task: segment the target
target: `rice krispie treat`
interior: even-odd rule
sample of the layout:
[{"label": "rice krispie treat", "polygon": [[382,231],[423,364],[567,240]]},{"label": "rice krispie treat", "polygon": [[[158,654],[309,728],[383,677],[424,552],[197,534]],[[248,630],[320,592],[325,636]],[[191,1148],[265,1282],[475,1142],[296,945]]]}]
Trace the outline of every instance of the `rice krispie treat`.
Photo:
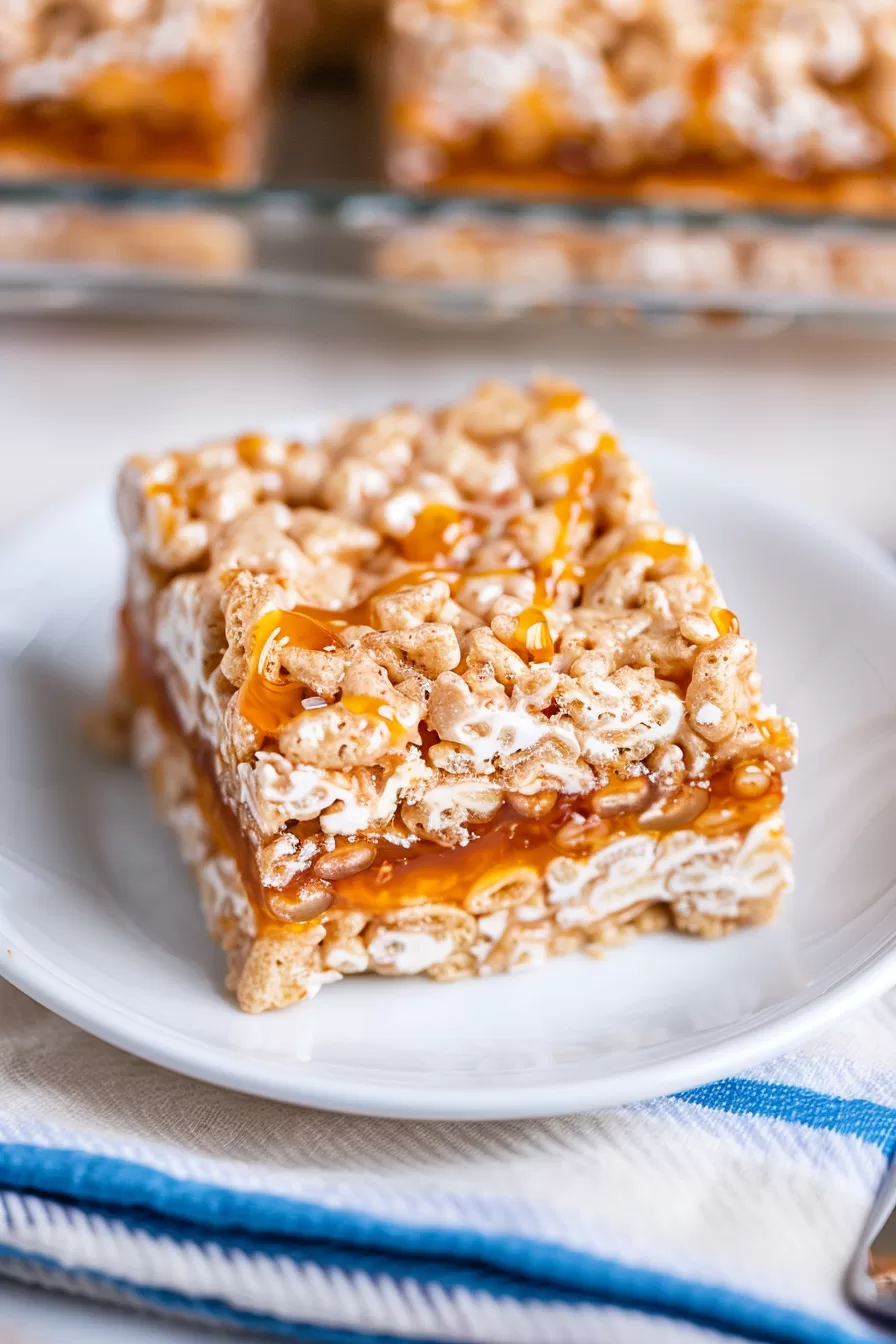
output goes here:
[{"label": "rice krispie treat", "polygon": [[35,175],[77,171],[228,183],[250,181],[257,173],[263,67],[263,0],[19,0],[2,6],[0,17],[0,169],[4,174]]},{"label": "rice krispie treat", "polygon": [[[896,293],[896,243],[861,231],[811,236],[742,224],[721,229],[692,230],[682,226],[633,222],[609,228],[599,222],[572,223],[543,215],[516,220],[452,213],[377,231],[373,252],[374,273],[397,283],[432,285],[441,289],[480,287],[495,300],[551,309],[558,304],[578,303],[587,311],[594,305],[619,306],[621,290],[644,296],[667,293],[692,301],[691,311],[731,315],[742,301],[745,311],[755,311],[750,300],[809,298],[825,301],[837,297],[888,303]],[[622,312],[630,320],[630,295],[623,294]]]},{"label": "rice krispie treat", "polygon": [[195,275],[228,276],[240,272],[251,263],[251,247],[247,229],[241,221],[210,210],[179,210],[168,212],[133,210],[114,212],[76,206],[0,205],[0,263],[23,263],[74,264],[100,268],[131,267],[143,270],[182,271]]},{"label": "rice krispie treat", "polygon": [[196,879],[209,932],[224,948],[239,1005],[251,1013],[305,999],[346,974],[428,975],[441,981],[520,970],[576,949],[596,954],[627,932],[667,927],[709,937],[770,919],[790,881],[790,849],[782,821],[783,774],[795,762],[794,726],[763,704],[755,654],[692,538],[659,519],[648,478],[621,450],[606,416],[588,396],[564,380],[543,376],[524,389],[492,382],[437,412],[402,406],[304,443],[254,434],[124,465],[118,504],[129,551],[117,709],[132,716],[133,755],[147,773]]},{"label": "rice krispie treat", "polygon": [[724,200],[896,210],[896,0],[654,0],[416,0],[390,0],[391,94],[388,112],[391,175],[398,184],[647,194],[650,199]]}]

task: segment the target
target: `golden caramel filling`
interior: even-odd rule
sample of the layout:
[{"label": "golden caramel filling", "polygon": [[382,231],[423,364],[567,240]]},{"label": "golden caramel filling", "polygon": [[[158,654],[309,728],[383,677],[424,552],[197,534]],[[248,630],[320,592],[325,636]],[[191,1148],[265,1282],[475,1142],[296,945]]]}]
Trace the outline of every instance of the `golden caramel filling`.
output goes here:
[{"label": "golden caramel filling", "polygon": [[507,805],[464,847],[445,848],[424,840],[409,848],[387,842],[379,842],[375,862],[362,873],[333,882],[337,905],[380,911],[405,905],[434,901],[460,904],[470,895],[500,886],[514,877],[541,876],[550,861],[565,852],[555,841],[572,812],[564,803],[544,819],[525,819]]},{"label": "golden caramel filling", "polygon": [[732,771],[731,784],[732,792],[741,799],[749,799],[763,797],[772,786],[774,775],[765,761],[748,761],[738,764]]},{"label": "golden caramel filling", "polygon": [[[720,772],[709,781],[686,785],[669,799],[656,799],[647,777],[614,781],[584,798],[548,798],[544,814],[524,816],[505,803],[493,819],[473,829],[473,838],[465,846],[448,848],[406,836],[407,844],[368,835],[362,842],[338,840],[334,851],[322,854],[311,871],[330,882],[337,907],[379,911],[429,901],[461,903],[476,892],[492,890],[518,877],[541,877],[552,860],[562,856],[584,859],[627,834],[657,837],[682,828],[709,836],[741,834],[779,810],[785,793],[781,776],[767,763],[757,759]],[[198,804],[218,850],[234,858],[261,926],[295,923],[290,913],[308,906],[303,890],[310,875],[304,871],[283,888],[265,888],[260,880],[254,851],[236,815],[220,794],[210,747],[200,739],[183,734],[163,684],[140,653],[125,614],[123,620],[127,678],[135,703],[151,706],[170,734],[187,745],[195,771]],[[290,826],[295,835],[308,839],[320,833],[317,820]],[[354,712],[380,713],[376,703],[351,705]],[[401,837],[404,828],[398,823],[393,833]]]},{"label": "golden caramel filling", "polygon": [[[644,807],[644,780],[620,781],[585,799],[560,799],[543,818],[522,817],[506,804],[494,819],[476,829],[474,838],[464,847],[446,848],[422,841],[409,848],[383,841],[378,843],[376,858],[363,872],[333,883],[339,904],[377,910],[434,900],[460,903],[478,891],[492,890],[518,875],[542,877],[550,861],[562,856],[584,859],[623,836],[642,834],[657,836],[682,828],[709,836],[742,833],[779,810],[785,793],[780,776],[759,767],[767,783],[763,793],[749,798],[734,792],[734,781],[727,771],[700,785],[690,785],[664,806]],[[600,818],[592,809],[616,793],[640,805],[639,812]],[[691,802],[699,799],[699,810]]]},{"label": "golden caramel filling", "polygon": [[598,792],[603,803],[615,789],[641,803],[640,812],[604,817],[588,813],[597,799],[560,799],[543,818],[522,817],[506,804],[494,819],[476,828],[474,838],[464,847],[446,848],[421,840],[408,847],[386,841],[376,843],[376,856],[362,872],[333,882],[337,905],[379,910],[434,900],[459,903],[475,893],[499,887],[517,876],[542,877],[550,861],[562,856],[585,859],[621,837],[642,834],[656,837],[682,828],[712,837],[740,833],[779,810],[784,796],[781,777],[765,773],[766,787],[760,795],[746,798],[734,792],[732,777],[725,772],[704,785],[689,785],[669,802],[644,809],[636,781],[625,781]]},{"label": "golden caramel filling", "polygon": [[159,72],[149,80],[146,75],[135,76],[128,68],[111,66],[98,72],[86,87],[73,97],[41,99],[0,107],[0,152],[14,152],[51,158],[71,167],[105,166],[120,171],[194,177],[218,180],[244,176],[245,164],[233,162],[233,150],[228,142],[245,116],[241,105],[223,108],[213,78],[207,70],[186,68]]}]

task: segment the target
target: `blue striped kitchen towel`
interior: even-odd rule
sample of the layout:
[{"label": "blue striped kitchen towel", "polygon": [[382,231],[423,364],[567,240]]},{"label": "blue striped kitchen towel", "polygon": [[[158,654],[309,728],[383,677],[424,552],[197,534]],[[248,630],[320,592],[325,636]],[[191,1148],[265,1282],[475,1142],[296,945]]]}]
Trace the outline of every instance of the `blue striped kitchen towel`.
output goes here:
[{"label": "blue striped kitchen towel", "polygon": [[724,1339],[841,1344],[880,1336],[843,1301],[842,1276],[896,1142],[896,999],[881,1001],[810,1046],[746,1074],[681,1095],[608,1112],[550,1120],[480,1124],[397,1122],[330,1115],[239,1096],[165,1072],[95,1041],[0,984],[0,1274],[247,1331],[312,1342],[463,1341],[467,1344],[705,1344]]}]

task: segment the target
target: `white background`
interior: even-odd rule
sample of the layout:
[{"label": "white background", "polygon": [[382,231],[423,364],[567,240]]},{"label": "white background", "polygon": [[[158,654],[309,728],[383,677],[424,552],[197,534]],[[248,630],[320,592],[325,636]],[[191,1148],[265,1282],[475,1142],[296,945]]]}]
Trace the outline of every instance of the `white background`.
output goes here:
[{"label": "white background", "polygon": [[[320,408],[341,412],[373,411],[394,398],[447,399],[485,376],[521,377],[535,364],[575,376],[603,401],[621,430],[666,437],[761,479],[770,492],[807,499],[896,547],[896,341],[787,334],[762,340],[731,337],[659,337],[624,329],[597,330],[553,321],[474,332],[450,328],[427,332],[370,315],[308,312],[288,327],[146,323],[62,318],[8,321],[0,328],[0,528],[18,523],[85,482],[111,473],[117,460],[131,452],[187,445],[198,438],[288,421],[293,414]],[[0,1283],[0,1344],[103,1344],[126,1340],[139,1344],[192,1344],[210,1335],[184,1327],[170,1327]]]}]

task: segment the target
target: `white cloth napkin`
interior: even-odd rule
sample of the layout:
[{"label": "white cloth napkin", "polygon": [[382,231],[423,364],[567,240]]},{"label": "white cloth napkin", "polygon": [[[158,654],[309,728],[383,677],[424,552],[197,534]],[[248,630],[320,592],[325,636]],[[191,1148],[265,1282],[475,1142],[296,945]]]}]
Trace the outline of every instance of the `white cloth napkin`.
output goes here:
[{"label": "white cloth napkin", "polygon": [[896,1141],[896,999],[883,1000],[804,1049],[747,1074],[682,1095],[598,1114],[516,1123],[438,1124],[343,1117],[257,1100],[186,1079],[104,1046],[0,983],[0,1273],[49,1286],[309,1342],[463,1341],[469,1344],[703,1344],[724,1338],[826,1344],[878,1338],[878,1332],[844,1303],[842,1277]]}]

